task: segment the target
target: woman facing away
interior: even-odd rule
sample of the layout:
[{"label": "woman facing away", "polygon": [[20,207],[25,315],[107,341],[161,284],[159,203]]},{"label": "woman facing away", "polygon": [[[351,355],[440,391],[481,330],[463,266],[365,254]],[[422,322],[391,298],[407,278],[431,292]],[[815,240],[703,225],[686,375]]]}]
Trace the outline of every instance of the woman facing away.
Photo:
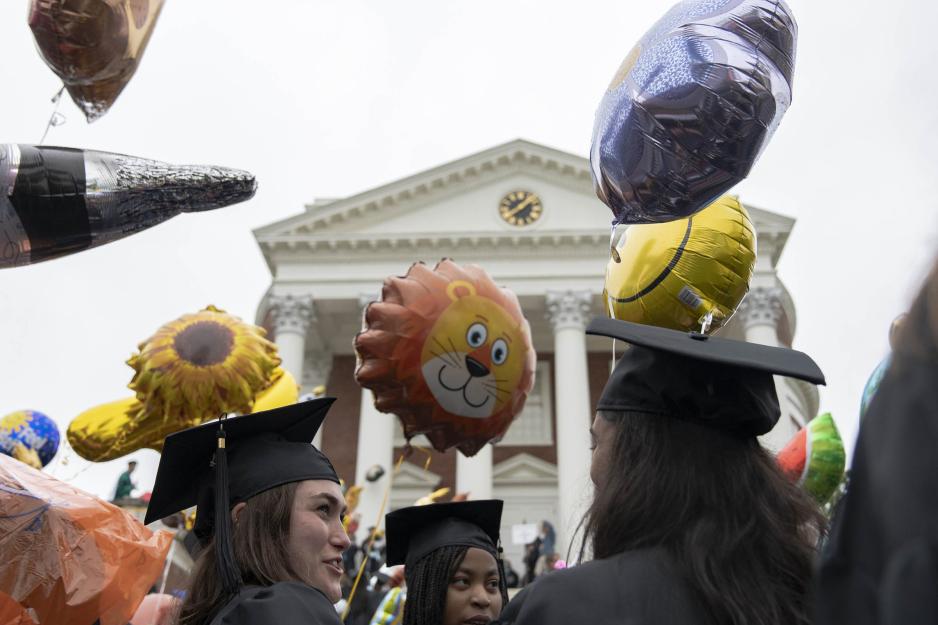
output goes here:
[{"label": "woman facing away", "polygon": [[328,459],[310,443],[334,399],[325,398],[203,425],[167,436],[146,518],[147,523],[198,503],[194,529],[203,546],[176,622],[182,625],[265,625],[270,623],[318,625],[340,625],[333,604],[341,598],[342,552],[351,544],[341,524],[346,508],[337,475]]},{"label": "woman facing away", "polygon": [[762,448],[756,436],[769,432],[781,416],[772,373],[822,383],[824,376],[809,357],[798,352],[598,318],[586,332],[617,338],[631,344],[617,364],[603,392],[591,430],[593,440],[591,474],[596,491],[585,521],[586,536],[595,560],[542,578],[517,596],[506,609],[501,622],[522,625],[551,625],[570,622],[693,625],[788,625],[809,623],[809,592],[817,540],[824,527],[823,518],[810,497],[781,474],[772,455]]},{"label": "woman facing away", "polygon": [[416,506],[395,511],[386,516],[388,565],[404,564],[407,590],[402,625],[487,625],[498,617],[507,601],[507,590],[499,549],[500,522],[503,502],[498,499]]}]

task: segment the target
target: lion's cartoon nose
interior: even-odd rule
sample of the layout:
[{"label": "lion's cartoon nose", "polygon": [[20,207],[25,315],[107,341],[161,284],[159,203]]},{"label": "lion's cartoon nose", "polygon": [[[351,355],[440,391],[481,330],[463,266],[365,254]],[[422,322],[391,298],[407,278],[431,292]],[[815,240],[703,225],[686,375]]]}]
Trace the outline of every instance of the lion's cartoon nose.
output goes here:
[{"label": "lion's cartoon nose", "polygon": [[489,374],[489,369],[477,360],[467,355],[465,358],[466,365],[469,372],[472,377],[482,377]]}]

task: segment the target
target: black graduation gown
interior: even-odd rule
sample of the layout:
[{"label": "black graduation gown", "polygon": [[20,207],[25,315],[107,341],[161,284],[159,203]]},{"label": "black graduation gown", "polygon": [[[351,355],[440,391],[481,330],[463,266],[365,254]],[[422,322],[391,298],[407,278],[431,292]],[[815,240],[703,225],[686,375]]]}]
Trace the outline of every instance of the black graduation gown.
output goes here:
[{"label": "black graduation gown", "polygon": [[593,561],[564,570],[549,573],[527,587],[510,602],[497,623],[503,625],[569,625],[573,623],[587,623],[591,625],[712,625],[705,609],[693,596],[691,590],[674,569],[668,557],[662,549],[647,549],[626,552],[606,559]]},{"label": "black graduation gown", "polygon": [[938,340],[926,321],[938,311],[930,311],[921,297],[912,309],[903,329],[917,346],[899,347],[862,423],[853,458],[848,491],[835,515],[829,540],[822,554],[815,619],[817,625],[849,624],[853,625],[938,623],[938,383]]},{"label": "black graduation gown", "polygon": [[292,582],[281,582],[268,587],[249,586],[242,588],[238,595],[229,601],[213,619],[210,625],[341,625],[341,621],[333,605],[321,591],[303,584]]}]

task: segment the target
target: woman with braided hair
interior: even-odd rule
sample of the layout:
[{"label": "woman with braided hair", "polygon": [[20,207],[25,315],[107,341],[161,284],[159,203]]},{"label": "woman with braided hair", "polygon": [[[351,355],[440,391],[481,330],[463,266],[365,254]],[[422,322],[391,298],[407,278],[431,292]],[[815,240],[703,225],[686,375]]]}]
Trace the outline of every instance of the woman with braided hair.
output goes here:
[{"label": "woman with braided hair", "polygon": [[486,625],[498,617],[507,600],[507,590],[498,547],[500,523],[503,501],[487,500],[417,506],[394,511],[386,516],[388,565],[404,564],[407,589],[402,625]]}]

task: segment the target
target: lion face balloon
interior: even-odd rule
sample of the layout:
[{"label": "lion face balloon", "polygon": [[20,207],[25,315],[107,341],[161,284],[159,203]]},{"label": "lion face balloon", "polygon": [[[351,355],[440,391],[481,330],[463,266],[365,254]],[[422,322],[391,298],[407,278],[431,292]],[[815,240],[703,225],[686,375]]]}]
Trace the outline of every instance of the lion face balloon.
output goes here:
[{"label": "lion face balloon", "polygon": [[455,446],[467,456],[473,456],[485,444],[502,437],[515,416],[520,412],[533,385],[536,356],[531,343],[529,326],[513,293],[496,286],[481,268],[474,266],[461,267],[446,259],[431,270],[422,264],[414,264],[403,278],[393,277],[385,281],[381,302],[374,302],[366,309],[363,332],[356,337],[355,347],[361,361],[355,375],[360,385],[373,391],[377,409],[398,414],[407,438],[424,433],[439,452]]}]

